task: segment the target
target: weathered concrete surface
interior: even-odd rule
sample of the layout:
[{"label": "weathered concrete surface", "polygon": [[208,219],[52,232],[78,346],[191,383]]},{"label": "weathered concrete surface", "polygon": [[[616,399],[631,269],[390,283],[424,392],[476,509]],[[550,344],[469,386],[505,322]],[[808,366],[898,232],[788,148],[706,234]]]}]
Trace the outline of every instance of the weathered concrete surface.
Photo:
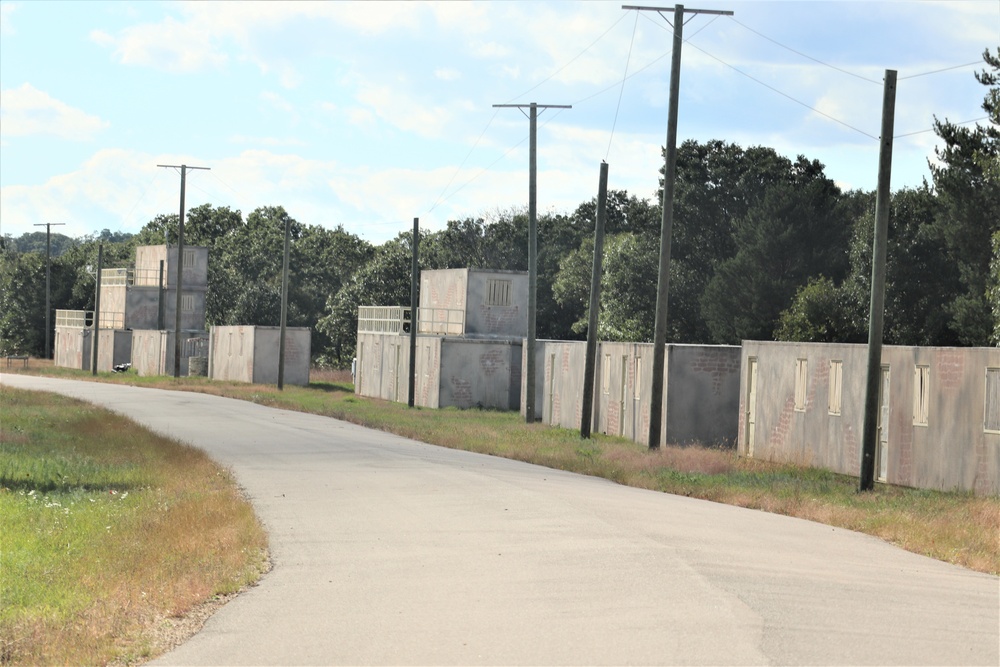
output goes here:
[{"label": "weathered concrete surface", "polygon": [[197,635],[154,665],[453,664],[932,664],[997,665],[1000,658],[1000,585],[999,579],[910,554],[870,537],[801,520],[636,489],[512,461],[439,448],[323,418],[204,395],[3,374],[4,385],[59,391],[110,407],[162,432],[201,447],[233,469],[269,530],[275,567],[260,584],[221,609]]}]

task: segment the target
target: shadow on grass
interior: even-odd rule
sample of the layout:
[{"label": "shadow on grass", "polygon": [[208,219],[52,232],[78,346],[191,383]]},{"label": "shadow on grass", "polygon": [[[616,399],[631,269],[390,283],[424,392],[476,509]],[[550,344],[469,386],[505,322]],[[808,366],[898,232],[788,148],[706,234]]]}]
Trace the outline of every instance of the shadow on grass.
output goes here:
[{"label": "shadow on grass", "polygon": [[314,381],[309,383],[308,387],[311,389],[315,389],[329,393],[354,393],[354,386],[350,384],[346,383],[324,382]]},{"label": "shadow on grass", "polygon": [[70,493],[78,491],[107,493],[129,491],[135,488],[141,488],[141,485],[126,482],[118,483],[101,483],[75,482],[68,480],[54,480],[50,479],[40,480],[21,478],[12,479],[4,476],[0,476],[0,489],[6,489],[13,492],[29,492],[33,491],[43,494],[59,494]]}]

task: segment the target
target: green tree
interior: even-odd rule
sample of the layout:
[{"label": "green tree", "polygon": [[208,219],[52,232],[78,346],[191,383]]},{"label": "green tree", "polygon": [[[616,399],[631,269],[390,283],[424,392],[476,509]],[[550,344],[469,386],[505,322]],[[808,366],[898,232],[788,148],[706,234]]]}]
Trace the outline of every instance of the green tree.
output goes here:
[{"label": "green tree", "polygon": [[749,208],[746,214],[735,222],[733,238],[738,249],[733,257],[720,262],[702,296],[702,312],[714,342],[738,344],[743,339],[769,340],[773,337],[781,312],[789,306],[797,290],[811,278],[827,274],[839,280],[846,273],[848,225],[839,213],[837,204],[840,193],[833,182],[823,176],[821,164],[800,157],[791,170],[791,182],[769,186],[760,201]]},{"label": "green tree", "polygon": [[990,124],[966,127],[935,119],[935,131],[945,144],[935,151],[939,164],[929,163],[939,206],[933,230],[951,261],[957,266],[962,287],[961,291],[946,307],[962,345],[987,345],[991,337],[994,323],[986,295],[991,253],[991,237],[1000,227],[1000,181],[997,177],[1000,158],[1000,131],[998,101],[1000,81],[1000,48],[996,56],[985,51],[984,58],[989,68],[976,75],[977,79],[989,88],[983,107],[990,116]]}]

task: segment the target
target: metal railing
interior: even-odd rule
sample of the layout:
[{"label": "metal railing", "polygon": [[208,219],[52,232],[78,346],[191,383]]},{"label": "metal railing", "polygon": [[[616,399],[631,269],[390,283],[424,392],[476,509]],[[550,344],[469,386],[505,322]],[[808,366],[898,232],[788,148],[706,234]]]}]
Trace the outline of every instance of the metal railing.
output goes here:
[{"label": "metal railing", "polygon": [[126,268],[112,268],[110,269],[102,269],[101,276],[101,282],[102,286],[129,286],[133,284],[133,270]]},{"label": "metal railing", "polygon": [[[411,308],[398,306],[360,306],[358,313],[358,333],[381,333],[398,334],[409,333],[411,320]],[[420,308],[417,313],[417,332],[423,334],[454,335],[463,335],[465,331],[465,311],[460,309],[434,308]]]},{"label": "metal railing", "polygon": [[[92,329],[94,322],[94,311],[84,310],[62,310],[56,309],[56,326],[86,329]],[[125,314],[123,312],[101,311],[100,316],[100,325],[102,329],[124,329]]]},{"label": "metal railing", "polygon": [[410,308],[398,306],[360,306],[358,313],[358,332],[363,333],[403,333],[408,330],[408,326],[411,320],[410,315]]},{"label": "metal railing", "polygon": [[465,321],[466,311],[462,309],[430,308],[423,308],[418,310],[418,333],[422,333],[446,335],[463,335],[465,331]]},{"label": "metal railing", "polygon": [[183,357],[208,357],[209,345],[209,338],[205,337],[196,337],[187,339],[183,343]]}]

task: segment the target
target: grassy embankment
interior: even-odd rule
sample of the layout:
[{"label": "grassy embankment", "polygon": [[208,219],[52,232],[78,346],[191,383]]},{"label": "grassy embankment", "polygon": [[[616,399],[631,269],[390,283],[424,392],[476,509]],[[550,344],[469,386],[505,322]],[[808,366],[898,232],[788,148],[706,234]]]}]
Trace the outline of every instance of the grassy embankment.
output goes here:
[{"label": "grassy embankment", "polygon": [[134,663],[169,648],[176,619],[207,600],[232,594],[258,579],[267,568],[266,535],[229,474],[198,450],[155,435],[117,415],[68,398],[0,387],[0,512],[0,665]]},{"label": "grassy embankment", "polygon": [[[798,517],[874,535],[911,551],[987,573],[1000,574],[1000,498],[961,493],[945,493],[881,485],[872,493],[858,494],[856,478],[818,470],[740,458],[732,451],[698,447],[662,447],[656,454],[631,441],[598,435],[591,440],[582,440],[575,431],[527,424],[515,413],[474,410],[409,410],[405,405],[357,397],[345,377],[314,372],[310,387],[287,386],[280,392],[273,386],[208,381],[203,378],[141,378],[134,375],[100,374],[98,380],[212,393],[278,407],[321,414],[438,445],[475,451],[605,478],[628,485],[699,498]],[[90,373],[53,368],[37,361],[35,372],[92,380]]]}]

